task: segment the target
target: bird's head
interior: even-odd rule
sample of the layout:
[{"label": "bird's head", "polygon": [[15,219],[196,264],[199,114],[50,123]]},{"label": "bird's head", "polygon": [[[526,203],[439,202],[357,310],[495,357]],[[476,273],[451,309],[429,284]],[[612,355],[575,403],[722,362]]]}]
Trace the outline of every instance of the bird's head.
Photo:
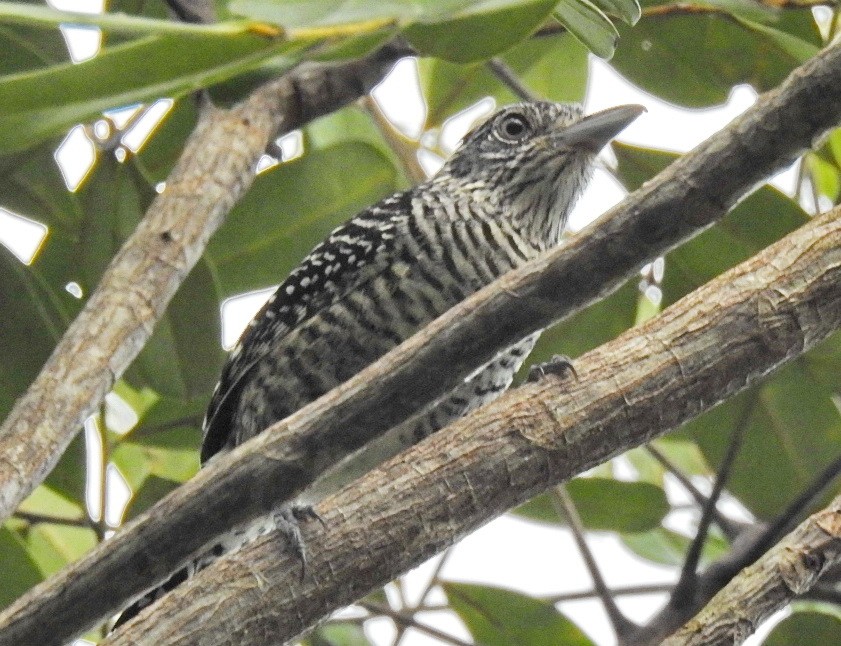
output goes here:
[{"label": "bird's head", "polygon": [[571,210],[590,178],[597,154],[610,140],[643,112],[644,108],[638,105],[619,106],[585,117],[579,105],[539,101],[532,101],[502,108],[471,131],[441,170],[439,176],[496,203],[504,216],[514,219],[526,235],[549,246],[557,243]]}]

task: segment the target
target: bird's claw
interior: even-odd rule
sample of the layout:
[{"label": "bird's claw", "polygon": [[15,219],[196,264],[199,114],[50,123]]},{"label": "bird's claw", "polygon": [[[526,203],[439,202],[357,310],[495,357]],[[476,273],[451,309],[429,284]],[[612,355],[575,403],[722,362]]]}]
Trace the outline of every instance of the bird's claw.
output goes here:
[{"label": "bird's claw", "polygon": [[318,520],[323,526],[327,526],[324,520],[311,505],[294,504],[289,506],[285,504],[276,508],[272,513],[272,518],[275,528],[287,541],[288,545],[298,558],[301,564],[301,580],[306,576],[308,561],[306,546],[300,527],[301,523],[312,520]]},{"label": "bird's claw", "polygon": [[574,366],[570,357],[566,355],[554,355],[549,361],[533,365],[530,368],[526,381],[530,383],[549,375],[554,375],[565,378],[569,372],[578,381],[578,376]]}]

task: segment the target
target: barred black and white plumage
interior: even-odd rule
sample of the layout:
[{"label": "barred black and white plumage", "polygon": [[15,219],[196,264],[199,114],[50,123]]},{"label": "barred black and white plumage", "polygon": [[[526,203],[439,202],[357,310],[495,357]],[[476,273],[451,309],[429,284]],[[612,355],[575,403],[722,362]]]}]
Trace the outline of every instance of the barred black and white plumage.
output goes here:
[{"label": "barred black and white plumage", "polygon": [[[318,245],[279,287],[250,324],[230,356],[211,401],[204,426],[202,463],[236,446],[345,381],[475,291],[558,243],[569,213],[588,180],[598,151],[642,111],[638,106],[625,106],[587,117],[575,105],[531,101],[504,108],[473,130],[435,177],[415,187],[389,197],[361,212]],[[363,451],[354,464],[340,469],[314,488],[317,496],[505,391],[539,335],[535,333],[500,354],[433,407],[391,431],[380,443]],[[252,535],[272,529],[266,522],[246,528],[192,564],[193,569]]]}]

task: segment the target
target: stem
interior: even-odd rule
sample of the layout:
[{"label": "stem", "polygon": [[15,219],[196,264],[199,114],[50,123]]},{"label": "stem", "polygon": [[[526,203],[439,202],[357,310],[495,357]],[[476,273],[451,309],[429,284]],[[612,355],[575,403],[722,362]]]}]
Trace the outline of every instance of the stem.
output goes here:
[{"label": "stem", "polygon": [[36,524],[43,523],[95,529],[95,524],[88,518],[68,518],[53,516],[45,514],[29,512],[18,510],[13,515],[13,517],[31,524]]},{"label": "stem", "polygon": [[746,430],[757,400],[757,391],[753,390],[735,426],[725,455],[715,480],[712,491],[705,504],[702,513],[697,532],[690,546],[677,584],[673,593],[673,599],[681,600],[693,593],[697,579],[697,568],[713,517],[713,511],[728,479],[736,457],[740,451]]},{"label": "stem", "polygon": [[[668,472],[672,474],[689,493],[702,509],[707,505],[708,498],[698,490],[688,477],[658,449],[651,444],[645,446],[647,452],[659,462]],[[734,540],[738,535],[740,531],[732,521],[721,513],[714,504],[712,511],[715,522],[730,541]]]},{"label": "stem", "polygon": [[505,63],[501,58],[496,57],[487,61],[487,66],[498,79],[510,90],[518,97],[524,101],[533,101],[540,98],[524,85],[512,68]]},{"label": "stem", "polygon": [[104,540],[105,533],[108,528],[105,518],[108,494],[107,487],[107,466],[110,459],[110,443],[107,435],[106,420],[106,403],[103,401],[95,424],[100,442],[101,452],[99,468],[100,494],[98,509],[97,532],[100,541]]},{"label": "stem", "polygon": [[398,158],[409,181],[416,185],[428,179],[427,175],[417,158],[418,142],[406,137],[393,126],[374,99],[369,94],[360,99],[360,104],[369,115],[388,146]]},{"label": "stem", "polygon": [[625,636],[635,631],[638,627],[624,616],[616,604],[586,541],[583,525],[574,503],[563,484],[555,487],[552,493],[552,501],[558,514],[567,518],[573,537],[576,542],[582,557],[592,578],[594,585],[616,634],[619,642],[623,644]]},{"label": "stem", "polygon": [[359,605],[375,615],[382,615],[390,618],[400,625],[413,628],[446,643],[456,646],[474,646],[470,643],[464,641],[418,621],[416,618],[403,612],[397,611],[385,606],[371,602],[360,602]]}]

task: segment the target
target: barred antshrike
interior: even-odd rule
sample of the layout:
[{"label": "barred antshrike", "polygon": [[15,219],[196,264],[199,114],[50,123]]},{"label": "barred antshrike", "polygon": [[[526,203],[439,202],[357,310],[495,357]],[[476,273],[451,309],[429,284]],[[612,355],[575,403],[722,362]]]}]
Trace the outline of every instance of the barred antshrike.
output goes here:
[{"label": "barred antshrike", "polygon": [[[288,276],[248,326],[226,363],[206,415],[201,456],[203,462],[240,444],[345,381],[470,294],[557,244],[570,212],[589,179],[597,152],[642,112],[641,106],[622,106],[584,117],[579,106],[536,101],[505,107],[473,130],[434,177],[411,189],[389,196],[336,229]],[[314,498],[502,393],[539,337],[535,332],[504,351],[431,408],[392,431],[314,489]],[[219,554],[283,523],[295,542],[297,529],[292,518],[282,514],[226,536],[164,586],[147,594],[122,615],[120,624]]]}]

